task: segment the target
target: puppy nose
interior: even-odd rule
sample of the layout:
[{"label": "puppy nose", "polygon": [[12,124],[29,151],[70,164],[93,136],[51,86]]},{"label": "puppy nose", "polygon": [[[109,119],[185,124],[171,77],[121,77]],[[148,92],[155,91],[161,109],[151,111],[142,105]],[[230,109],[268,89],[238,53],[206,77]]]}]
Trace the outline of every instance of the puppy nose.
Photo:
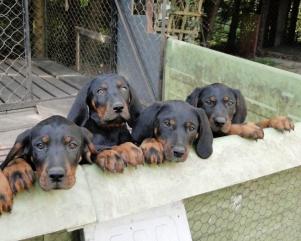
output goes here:
[{"label": "puppy nose", "polygon": [[174,157],[179,158],[181,158],[185,153],[185,147],[181,146],[175,146],[173,149],[173,151]]},{"label": "puppy nose", "polygon": [[50,179],[54,182],[60,182],[65,175],[65,170],[61,167],[53,167],[48,170],[48,175]]},{"label": "puppy nose", "polygon": [[226,123],[226,118],[222,117],[216,117],[215,119],[214,117],[214,122],[216,126],[221,127]]},{"label": "puppy nose", "polygon": [[120,113],[123,109],[124,108],[123,103],[119,102],[117,102],[113,104],[113,109],[116,113]]}]

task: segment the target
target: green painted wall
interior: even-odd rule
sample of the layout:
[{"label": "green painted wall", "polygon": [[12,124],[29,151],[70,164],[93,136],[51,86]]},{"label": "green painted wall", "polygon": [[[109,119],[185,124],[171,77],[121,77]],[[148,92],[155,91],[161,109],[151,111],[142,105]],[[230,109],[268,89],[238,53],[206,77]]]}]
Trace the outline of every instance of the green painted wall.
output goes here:
[{"label": "green painted wall", "polygon": [[185,206],[192,235],[193,241],[277,241],[294,241],[301,240],[301,167],[293,169],[230,187],[210,193],[190,198],[184,201]]},{"label": "green painted wall", "polygon": [[225,54],[173,39],[169,39],[167,42],[165,72],[165,99],[183,99],[196,87],[200,87],[211,83],[220,82],[241,90],[247,100],[249,112],[248,119],[254,121],[264,117],[269,117],[281,114],[288,115],[295,120],[301,121],[301,75],[292,73]]}]

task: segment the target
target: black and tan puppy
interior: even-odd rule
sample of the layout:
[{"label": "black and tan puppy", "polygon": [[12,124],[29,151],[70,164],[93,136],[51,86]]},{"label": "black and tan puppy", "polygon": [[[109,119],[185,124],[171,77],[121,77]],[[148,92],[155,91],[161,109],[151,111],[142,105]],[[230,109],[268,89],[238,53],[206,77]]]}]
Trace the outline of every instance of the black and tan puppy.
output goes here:
[{"label": "black and tan puppy", "polygon": [[134,141],[140,144],[144,154],[145,161],[149,163],[161,163],[165,160],[181,161],[185,161],[187,158],[190,146],[194,143],[196,144],[196,153],[202,158],[208,158],[212,152],[212,147],[213,137],[208,120],[204,111],[193,107],[187,103],[182,101],[167,101],[153,104],[142,111],[133,130],[132,134]]},{"label": "black and tan puppy", "polygon": [[131,143],[132,139],[126,124],[133,127],[141,109],[141,106],[125,78],[116,74],[101,75],[90,81],[80,90],[72,107],[68,115],[68,119],[76,123],[77,125],[85,127],[93,133],[93,141],[99,153],[94,160],[101,168],[114,172],[122,172],[125,165],[130,164],[135,166],[139,164],[143,163],[143,154],[140,148]]},{"label": "black and tan puppy", "polygon": [[293,122],[287,117],[281,116],[263,120],[257,123],[244,123],[247,115],[247,107],[243,96],[239,90],[231,88],[221,83],[216,83],[201,88],[197,88],[188,96],[186,101],[195,107],[203,109],[206,113],[214,136],[235,135],[239,135],[246,138],[257,139],[262,139],[264,136],[263,128],[272,127],[281,131],[286,130],[288,131],[294,128]]},{"label": "black and tan puppy", "polygon": [[[7,183],[14,194],[28,188],[30,188],[34,181],[34,169],[36,172],[37,179],[42,189],[46,191],[53,189],[70,189],[75,183],[76,179],[75,175],[77,166],[81,160],[90,162],[90,158],[91,154],[97,154],[92,141],[92,134],[86,129],[77,125],[63,117],[59,116],[52,116],[40,122],[32,128],[25,131],[18,136],[13,147],[8,154],[5,160],[1,165],[2,174],[0,171],[0,212],[8,210],[7,205],[11,206],[11,194],[8,190]],[[3,178],[3,174],[7,177],[8,182]]]}]

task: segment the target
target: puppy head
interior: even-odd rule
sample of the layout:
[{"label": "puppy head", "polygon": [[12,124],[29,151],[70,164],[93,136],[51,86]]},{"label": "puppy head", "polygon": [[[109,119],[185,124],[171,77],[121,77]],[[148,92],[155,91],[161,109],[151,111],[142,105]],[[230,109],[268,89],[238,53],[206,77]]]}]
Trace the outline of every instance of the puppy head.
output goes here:
[{"label": "puppy head", "polygon": [[92,142],[92,136],[86,129],[77,126],[63,117],[59,116],[53,116],[42,121],[31,129],[24,132],[18,136],[14,145],[1,168],[8,164],[10,161],[22,156],[27,160],[29,160],[36,170],[37,178],[42,189],[46,191],[53,189],[70,189],[75,183],[75,175],[77,166],[82,158],[89,160],[90,154],[95,152]]},{"label": "puppy head", "polygon": [[130,124],[133,119],[137,117],[137,113],[140,111],[140,104],[137,100],[133,91],[124,77],[116,74],[104,74],[97,77],[86,84],[79,93],[68,115],[68,119],[75,122],[77,125],[84,126],[89,117],[94,120],[97,124],[105,126],[113,125],[115,126],[127,122]]},{"label": "puppy head", "polygon": [[212,152],[212,142],[213,138],[206,115],[202,110],[199,110],[182,101],[168,101],[161,103],[155,103],[142,112],[133,131],[133,138],[138,142],[142,142],[144,138],[154,137],[163,144],[164,154],[164,158],[167,160],[180,161],[185,161],[187,158],[190,146],[196,141],[196,150],[198,155],[203,158],[206,158],[210,156]]},{"label": "puppy head", "polygon": [[219,83],[217,83],[201,88],[197,88],[188,96],[186,101],[195,107],[202,108],[205,112],[209,120],[210,126],[214,133],[226,133],[230,130],[231,123],[243,123],[245,119],[247,114],[245,101],[242,95],[239,90],[233,89]]}]

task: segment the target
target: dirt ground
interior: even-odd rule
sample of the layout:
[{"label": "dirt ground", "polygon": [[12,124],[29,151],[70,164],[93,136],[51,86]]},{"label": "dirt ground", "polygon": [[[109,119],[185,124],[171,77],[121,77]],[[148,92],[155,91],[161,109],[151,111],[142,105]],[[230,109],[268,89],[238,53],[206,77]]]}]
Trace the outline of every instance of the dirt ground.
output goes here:
[{"label": "dirt ground", "polygon": [[294,46],[283,46],[274,48],[266,49],[265,49],[264,53],[265,57],[256,58],[255,61],[285,70],[299,74],[301,74],[301,45],[296,45]]}]

